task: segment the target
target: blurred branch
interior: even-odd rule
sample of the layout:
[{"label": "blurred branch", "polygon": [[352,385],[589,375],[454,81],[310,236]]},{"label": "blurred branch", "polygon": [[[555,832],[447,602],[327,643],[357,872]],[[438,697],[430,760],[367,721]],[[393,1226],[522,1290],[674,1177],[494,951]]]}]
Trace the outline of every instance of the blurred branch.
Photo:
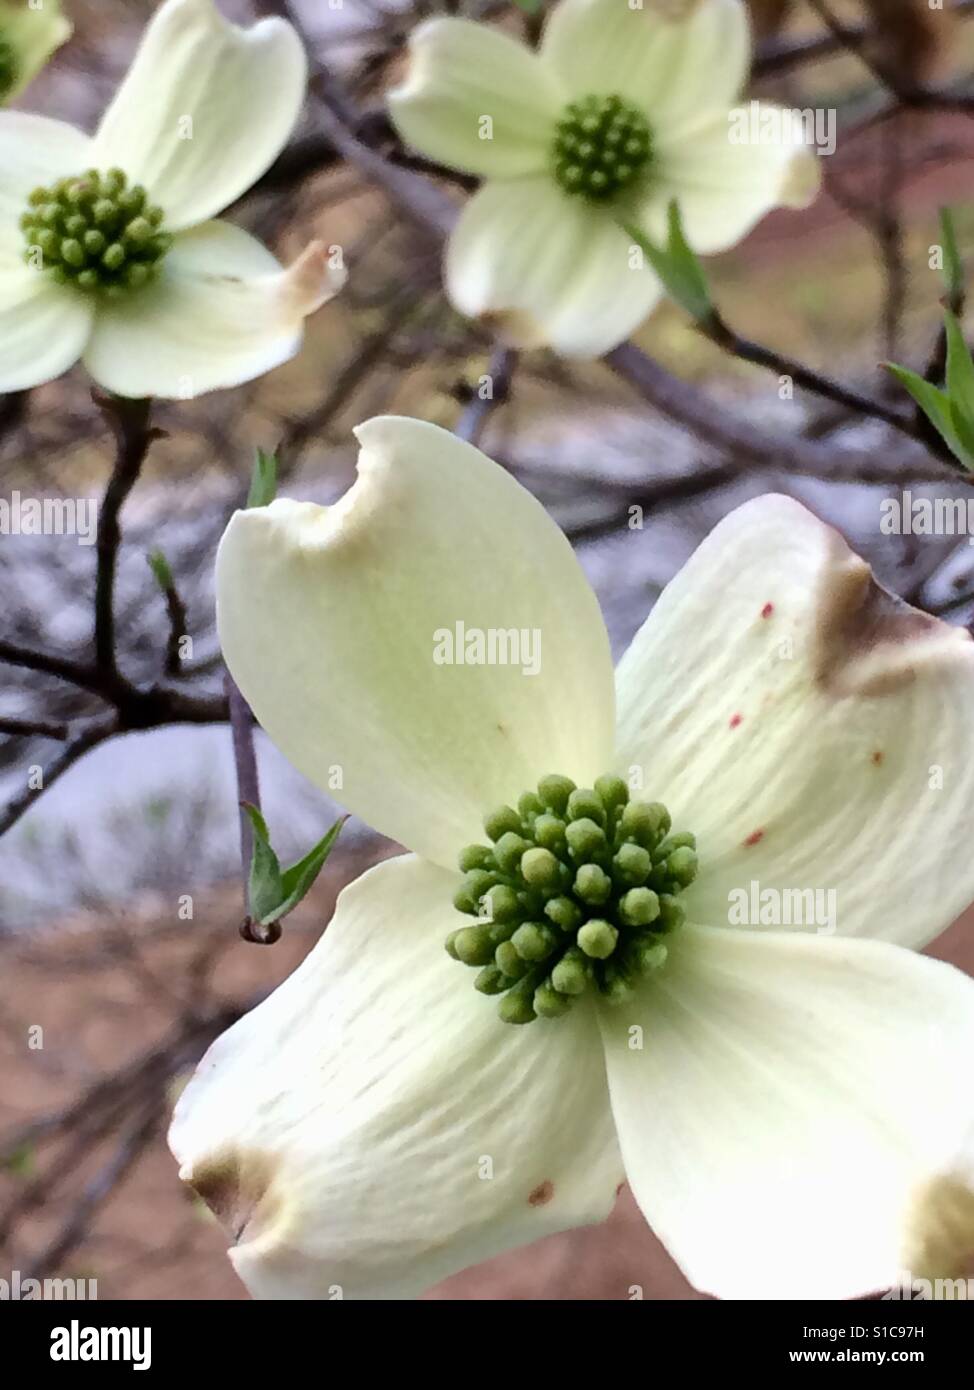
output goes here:
[{"label": "blurred branch", "polygon": [[512,350],[499,347],[491,358],[487,373],[491,392],[489,396],[484,397],[477,393],[465,408],[455,428],[455,435],[477,446],[490,416],[495,409],[507,402],[510,396],[518,355]]},{"label": "blurred branch", "polygon": [[701,440],[734,456],[740,462],[830,480],[871,482],[906,481],[961,481],[958,471],[919,454],[910,458],[891,459],[873,452],[841,451],[798,436],[785,435],[759,427],[712,401],[695,386],[674,376],[629,342],[608,353],[604,362],[663,414],[688,429]]},{"label": "blurred branch", "polygon": [[880,84],[893,94],[902,106],[915,109],[936,110],[951,110],[974,115],[974,93],[963,93],[902,81],[892,69],[870,51],[868,40],[872,32],[870,27],[863,28],[847,26],[835,15],[828,0],[809,0],[809,4],[838,43],[859,58]]},{"label": "blurred branch", "polygon": [[97,396],[96,400],[113,430],[117,447],[115,463],[100,510],[97,537],[97,567],[95,601],[95,664],[109,678],[117,677],[114,594],[118,553],[121,542],[120,513],[129,494],[135,485],[153,439],[159,436],[150,427],[151,401]]}]

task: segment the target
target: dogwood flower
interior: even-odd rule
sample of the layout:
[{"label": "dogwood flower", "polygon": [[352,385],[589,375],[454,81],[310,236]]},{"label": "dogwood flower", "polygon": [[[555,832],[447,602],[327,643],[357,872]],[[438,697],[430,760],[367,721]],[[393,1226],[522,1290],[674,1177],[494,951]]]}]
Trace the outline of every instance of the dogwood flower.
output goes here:
[{"label": "dogwood flower", "polygon": [[74,27],[64,14],[59,0],[43,0],[43,5],[29,4],[27,0],[0,0],[0,105],[12,101],[27,87],[55,51],[69,39]]},{"label": "dogwood flower", "polygon": [[445,269],[447,292],[460,313],[486,321],[514,347],[549,345],[567,357],[596,357],[622,342],[645,320],[662,295],[662,287],[621,224],[634,225],[658,244],[665,243],[668,205],[678,199],[689,244],[699,254],[722,252],[735,244],[776,206],[805,207],[817,193],[820,171],[797,123],[765,104],[735,108],[747,78],[751,50],[747,11],[741,0],[675,0],[561,0],[548,18],[538,53],[496,28],[457,18],[432,19],[418,26],[410,40],[411,63],[406,79],[389,97],[390,114],[404,140],[425,156],[486,180],[467,204],[449,241]]},{"label": "dogwood flower", "polygon": [[257,377],[293,356],[300,346],[304,318],[332,295],[340,281],[324,244],[315,241],[287,271],[249,233],[213,217],[248,189],[275,159],[295,125],[305,92],[307,59],[297,34],[287,22],[270,18],[245,31],[226,22],[211,0],[166,0],[149,24],[132,66],[93,137],[57,120],[23,113],[0,112],[0,149],[5,171],[0,194],[0,393],[32,387],[57,377],[80,358],[100,386],[121,396],[186,398]]},{"label": "dogwood flower", "polygon": [[[430,424],[384,417],[361,426],[358,481],[333,508],[283,499],[232,518],[217,561],[219,631],[228,665],[267,733],[299,770],[410,852],[372,868],[343,892],[324,936],[292,977],[213,1045],[177,1104],[170,1140],[183,1176],[229,1223],[236,1272],[263,1297],[406,1296],[506,1248],[607,1216],[626,1177],[644,1214],[694,1285],[723,1297],[848,1297],[893,1284],[906,1250],[917,1250],[934,1188],[970,1181],[974,980],[919,952],[974,898],[969,822],[974,783],[974,648],[967,634],[894,601],[837,533],[785,496],[752,500],[722,521],[665,591],[614,673],[601,612],[567,541],[536,500],[478,450]],[[768,900],[835,891],[835,932],[816,929],[817,917],[765,914]],[[759,886],[761,920],[735,925],[730,906]],[[539,636],[537,673],[499,654],[524,655],[519,633]]]}]

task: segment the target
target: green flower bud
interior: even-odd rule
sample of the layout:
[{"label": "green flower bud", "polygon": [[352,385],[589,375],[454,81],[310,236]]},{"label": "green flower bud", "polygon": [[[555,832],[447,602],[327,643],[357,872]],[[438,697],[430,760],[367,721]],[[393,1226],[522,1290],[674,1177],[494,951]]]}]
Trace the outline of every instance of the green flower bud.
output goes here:
[{"label": "green flower bud", "polygon": [[494,955],[494,962],[508,979],[518,979],[525,975],[530,967],[521,958],[510,940],[497,945]]},{"label": "green flower bud", "polygon": [[618,883],[628,886],[637,886],[644,883],[652,868],[652,860],[648,850],[637,844],[627,842],[622,844],[613,857],[612,865],[614,878]]},{"label": "green flower bud", "polygon": [[500,870],[504,873],[510,875],[514,874],[518,869],[522,855],[530,847],[529,843],[520,835],[512,831],[505,831],[495,844],[494,856]]},{"label": "green flower bud", "polygon": [[497,808],[486,816],[483,823],[486,834],[492,841],[497,842],[507,833],[514,833],[520,835],[523,828],[521,820],[517,813],[512,807],[505,805]]},{"label": "green flower bud", "polygon": [[568,778],[554,774],[543,777],[539,782],[537,789],[539,798],[543,806],[559,816],[563,816],[568,804],[569,797],[575,789],[575,783]]},{"label": "green flower bud", "polygon": [[554,987],[560,994],[577,995],[584,992],[591,978],[591,968],[584,952],[577,947],[571,947],[551,971],[551,980]]},{"label": "green flower bud", "polygon": [[615,949],[618,939],[618,930],[605,920],[591,919],[579,929],[577,940],[579,946],[586,955],[595,959],[604,960],[609,958]]},{"label": "green flower bud", "polygon": [[611,879],[598,865],[587,863],[580,866],[574,881],[574,893],[586,906],[600,906],[608,901],[612,890]]},{"label": "green flower bud", "polygon": [[526,792],[518,799],[518,811],[524,824],[529,824],[539,815],[543,812],[544,808],[540,799],[534,792]]},{"label": "green flower bud", "polygon": [[517,1025],[531,1022],[537,1017],[532,1003],[535,987],[533,972],[512,987],[501,998],[498,1009],[499,1015],[503,1022]]},{"label": "green flower bud", "polygon": [[670,877],[683,888],[688,887],[694,880],[697,873],[698,863],[697,856],[694,850],[687,847],[678,847],[668,858],[666,862],[666,870]]},{"label": "green flower bud", "polygon": [[548,813],[537,816],[533,828],[533,836],[538,846],[549,850],[559,857],[563,857],[566,847],[566,832],[565,823],[561,818]]},{"label": "green flower bud", "polygon": [[657,894],[647,887],[636,887],[629,890],[620,901],[618,910],[622,921],[629,926],[645,926],[655,921],[660,915],[660,903]]},{"label": "green flower bud", "polygon": [[462,849],[458,857],[458,866],[463,873],[478,868],[484,869],[493,868],[495,863],[492,850],[483,845],[473,844]]},{"label": "green flower bud", "polygon": [[580,788],[572,792],[569,797],[567,811],[570,822],[586,820],[595,822],[599,826],[604,826],[606,819],[606,812],[600,797],[593,789]]},{"label": "green flower bud", "polygon": [[534,888],[541,890],[552,890],[558,887],[560,880],[561,865],[556,857],[546,848],[531,848],[523,854],[520,861],[520,871],[525,881]]},{"label": "green flower bud", "polygon": [[491,939],[489,927],[484,926],[472,926],[462,928],[454,935],[453,950],[459,960],[468,965],[486,965],[494,960],[495,944]]},{"label": "green flower bud", "polygon": [[570,822],[566,827],[566,837],[570,854],[576,863],[585,863],[597,857],[604,855],[606,851],[606,841],[603,829],[591,819],[585,818]]},{"label": "green flower bud", "polygon": [[521,959],[530,962],[538,962],[547,958],[555,947],[558,938],[554,929],[546,924],[535,922],[527,922],[519,926],[512,936],[510,944],[514,947]]},{"label": "green flower bud", "polygon": [[628,787],[623,779],[614,775],[604,775],[596,779],[595,789],[607,813],[611,812],[626,805],[629,799]]},{"label": "green flower bud", "polygon": [[487,995],[495,995],[503,992],[509,986],[509,982],[495,964],[485,966],[478,974],[474,982],[474,987],[480,992]]},{"label": "green flower bud", "polygon": [[571,898],[567,896],[558,896],[548,900],[544,908],[545,915],[559,928],[564,932],[574,932],[581,923],[583,916],[581,907]]},{"label": "green flower bud", "polygon": [[491,887],[487,893],[485,903],[487,914],[494,924],[501,924],[520,921],[521,909],[517,894],[510,886],[500,884]]},{"label": "green flower bud", "polygon": [[532,1001],[534,1010],[538,1016],[549,1018],[559,1017],[569,1010],[571,1003],[571,998],[561,994],[555,990],[549,982],[545,981],[536,988]]}]

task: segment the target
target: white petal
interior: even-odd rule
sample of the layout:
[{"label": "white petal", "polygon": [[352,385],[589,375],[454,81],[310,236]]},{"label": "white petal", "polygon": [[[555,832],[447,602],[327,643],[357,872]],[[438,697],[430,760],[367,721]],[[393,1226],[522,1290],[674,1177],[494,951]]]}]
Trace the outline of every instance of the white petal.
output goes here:
[{"label": "white petal", "polygon": [[[359,427],[359,476],[353,488],[333,508],[289,501],[235,514],[221,544],[217,565],[218,626],[226,662],[264,729],[295,766],[345,804],[378,830],[450,869],[464,844],[483,840],[482,815],[517,797],[548,771],[561,771],[588,785],[611,757],[614,716],[611,659],[599,608],[566,539],[532,496],[482,453],[445,431],[417,420],[384,417]],[[494,650],[495,664],[443,664],[439,658],[477,653],[465,639],[476,631],[505,638]],[[462,623],[464,640],[447,645]]]},{"label": "white petal", "polygon": [[411,1297],[454,1271],[557,1230],[603,1219],[612,1207],[622,1168],[609,1109],[601,1042],[593,1008],[578,1007],[566,1018],[516,1027],[499,1022],[495,1001],[473,990],[473,971],[448,958],[442,943],[456,916],[449,902],[457,877],[410,857],[381,864],[343,892],[331,924],[311,955],[288,981],[212,1046],[178,1104],[169,1139],[185,1180],[192,1183],[231,1227],[237,1239],[229,1257],[252,1293],[263,1298]]},{"label": "white petal", "polygon": [[563,193],[548,177],[489,182],[469,200],[448,243],[446,267],[447,290],[455,306],[468,317],[480,319],[508,343],[523,347],[548,345],[568,357],[597,357],[626,339],[644,321],[663,293],[652,270],[631,266],[631,241],[606,212]]},{"label": "white petal", "polygon": [[389,94],[390,113],[403,139],[426,156],[448,166],[482,176],[515,176],[544,169],[562,97],[552,73],[531,50],[505,33],[468,20],[443,18],[426,21],[413,31],[409,40],[410,68],[405,82]]},{"label": "white petal", "polygon": [[153,201],[165,209],[167,230],[174,231],[201,223],[221,211],[256,182],[279,154],[295,126],[304,99],[308,67],[302,44],[292,26],[280,18],[264,19],[250,29],[241,29],[225,20],[211,0],[166,0],[150,22],[129,72],[102,121],[94,141],[94,161],[100,168],[121,167],[133,181],[146,185]]},{"label": "white petal", "polygon": [[646,0],[636,9],[623,0],[563,0],[553,11],[544,32],[541,53],[573,96],[616,93],[635,103],[648,114],[656,136],[678,136],[715,113],[724,113],[742,92],[750,62],[750,39],[747,12],[740,0]]},{"label": "white petal", "polygon": [[94,310],[85,297],[53,282],[25,264],[0,256],[0,395],[33,387],[55,379],[78,361],[90,336]]},{"label": "white petal", "polygon": [[697,833],[701,868],[687,900],[694,921],[727,923],[733,894],[749,895],[752,882],[764,889],[834,892],[835,928],[842,935],[872,936],[919,948],[937,935],[974,899],[974,857],[970,853],[970,809],[974,795],[974,647],[967,634],[896,601],[873,582],[869,568],[833,530],[789,498],[765,497],[742,506],[716,528],[665,592],[618,668],[620,767],[642,767],[647,795],[667,803],[677,826]]},{"label": "white petal", "polygon": [[765,142],[751,142],[752,127],[760,132],[763,116],[778,116],[778,109],[757,103],[720,115],[688,136],[661,144],[652,190],[640,219],[651,239],[665,240],[669,202],[678,200],[688,242],[701,254],[719,253],[740,241],[766,214],[778,207],[805,208],[816,198],[821,182],[821,166],[798,125],[785,115],[784,124],[774,125],[775,137]]},{"label": "white petal", "polygon": [[[634,1004],[603,1014],[610,1088],[627,1175],[644,1214],[693,1285],[724,1298],[850,1298],[892,1286],[915,1243],[915,1215],[931,1180],[965,1160],[965,1133],[974,1117],[970,1072],[974,1046],[974,981],[952,967],[887,944],[687,927],[675,937],[673,958]],[[629,1047],[632,1027],[642,1028],[642,1050]]]},{"label": "white petal", "polygon": [[14,51],[17,65],[17,74],[12,88],[2,94],[3,101],[12,101],[27,87],[56,49],[66,42],[73,32],[73,26],[64,14],[59,0],[44,0],[40,7],[27,4],[20,0],[17,4],[0,3],[0,32]]},{"label": "white petal", "polygon": [[91,163],[91,141],[87,135],[62,122],[20,112],[2,111],[0,115],[0,160],[4,174],[0,182],[0,253],[20,254],[26,247],[19,220],[27,210],[29,196],[35,188],[48,186],[65,176],[82,173]]},{"label": "white petal", "polygon": [[165,260],[158,282],[146,290],[100,307],[85,363],[92,376],[106,389],[130,397],[152,396],[185,399],[252,380],[293,357],[301,346],[304,318],[334,294],[344,278],[329,268],[329,253],[322,243],[312,243],[299,260],[285,271],[272,254],[246,232],[228,223],[215,221],[179,235]]}]

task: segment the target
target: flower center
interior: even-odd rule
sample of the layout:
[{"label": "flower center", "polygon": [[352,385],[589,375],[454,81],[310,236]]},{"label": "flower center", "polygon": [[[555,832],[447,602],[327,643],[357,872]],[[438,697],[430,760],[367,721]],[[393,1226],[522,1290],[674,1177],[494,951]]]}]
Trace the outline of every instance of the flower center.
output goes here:
[{"label": "flower center", "polygon": [[683,922],[685,914],[677,895],[692,882],[698,869],[694,835],[684,832],[671,834],[671,819],[664,805],[630,800],[625,781],[611,774],[597,779],[594,789],[580,789],[567,777],[550,774],[520,798],[517,811],[506,805],[489,814],[483,823],[493,846],[469,845],[458,857],[464,880],[454,899],[455,908],[479,921],[451,932],[445,948],[457,960],[480,969],[474,986],[487,995],[502,995],[498,1010],[503,1021],[518,1024],[565,1013],[575,998],[593,988],[612,1003],[629,999],[639,978],[663,966],[668,952],[664,937]]},{"label": "flower center", "polygon": [[19,75],[19,64],[16,51],[8,39],[0,34],[0,100],[6,98],[16,85]]},{"label": "flower center", "polygon": [[83,291],[103,293],[112,297],[143,288],[156,277],[161,262],[173,243],[173,237],[162,230],[163,210],[151,204],[145,189],[138,185],[130,186],[123,170],[112,169],[105,173],[92,169],[80,176],[62,179],[50,187],[39,187],[31,193],[21,224],[28,246],[26,262],[61,283],[74,285]]},{"label": "flower center", "polygon": [[647,120],[639,109],[616,95],[601,96],[591,95],[568,105],[557,125],[552,150],[555,179],[564,191],[596,203],[606,202],[633,184],[650,163],[652,156],[652,134]]}]

